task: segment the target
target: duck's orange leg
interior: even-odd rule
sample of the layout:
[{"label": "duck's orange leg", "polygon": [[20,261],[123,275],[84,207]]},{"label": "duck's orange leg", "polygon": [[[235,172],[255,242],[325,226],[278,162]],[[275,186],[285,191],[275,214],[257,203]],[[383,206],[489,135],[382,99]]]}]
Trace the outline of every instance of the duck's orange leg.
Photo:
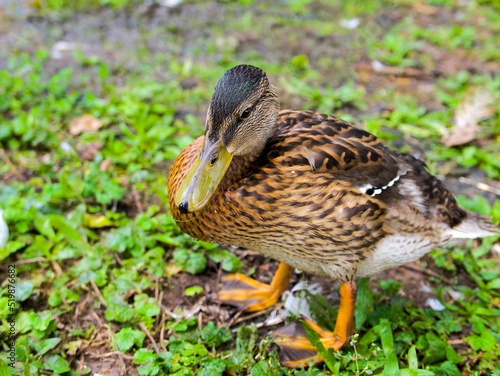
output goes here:
[{"label": "duck's orange leg", "polygon": [[218,295],[218,299],[225,303],[238,306],[245,307],[247,311],[257,311],[262,310],[271,306],[279,299],[282,293],[288,289],[293,269],[287,264],[281,263],[278,268],[274,277],[270,285],[264,284],[239,273],[231,274],[223,277],[223,285]]},{"label": "duck's orange leg", "polygon": [[[309,319],[304,319],[305,323],[319,335],[321,342],[326,349],[332,348],[336,351],[340,349],[348,340],[353,330],[354,324],[354,312],[357,288],[355,282],[342,283],[340,287],[340,294],[341,300],[335,328],[333,332],[326,331]],[[276,331],[274,340],[281,349],[281,356],[280,361],[282,365],[294,368],[303,367],[307,366],[307,362],[315,359],[319,362],[322,360],[308,339],[302,323],[295,321],[290,324]]]}]

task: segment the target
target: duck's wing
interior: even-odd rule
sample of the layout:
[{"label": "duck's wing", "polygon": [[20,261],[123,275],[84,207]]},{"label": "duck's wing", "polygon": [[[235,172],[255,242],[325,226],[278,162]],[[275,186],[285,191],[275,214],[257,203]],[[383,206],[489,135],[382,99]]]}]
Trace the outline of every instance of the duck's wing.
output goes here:
[{"label": "duck's wing", "polygon": [[[281,111],[278,124],[281,131],[274,139],[270,146],[268,158],[278,165],[301,169],[305,168],[315,172],[332,174],[334,178],[348,182],[354,187],[369,195],[373,195],[380,190],[390,187],[402,176],[408,172],[410,168],[405,160],[401,158],[401,154],[393,152],[388,148],[375,136],[333,116],[316,113],[309,111]],[[420,168],[424,166],[422,162],[415,159],[415,163]]]},{"label": "duck's wing", "polygon": [[[409,220],[416,215],[421,219],[437,226],[444,225],[452,229],[467,228],[470,236],[485,236],[484,233],[493,231],[488,219],[466,211],[458,205],[454,196],[441,181],[427,171],[425,163],[413,156],[393,151],[386,146],[375,136],[333,116],[307,111],[281,111],[278,123],[281,130],[271,145],[269,157],[274,158],[274,163],[296,170],[307,169],[317,173],[330,174],[332,178],[340,180],[352,188],[384,204],[397,216]],[[475,222],[482,226],[471,226]]]}]

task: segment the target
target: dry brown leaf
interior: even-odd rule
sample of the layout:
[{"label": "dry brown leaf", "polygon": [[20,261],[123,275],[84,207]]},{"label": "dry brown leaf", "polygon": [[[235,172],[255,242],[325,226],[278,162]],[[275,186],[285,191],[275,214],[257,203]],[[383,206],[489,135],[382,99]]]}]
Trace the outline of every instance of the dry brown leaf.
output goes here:
[{"label": "dry brown leaf", "polygon": [[80,145],[80,144],[76,145],[76,149],[78,154],[81,159],[92,161],[97,153],[104,147],[104,143],[100,142],[89,143],[91,144]]},{"label": "dry brown leaf", "polygon": [[168,264],[166,267],[166,271],[165,269],[166,274],[169,278],[177,274],[182,271],[182,268],[174,264]]},{"label": "dry brown leaf", "polygon": [[112,164],[111,160],[109,159],[105,159],[102,161],[101,162],[99,166],[99,169],[104,172],[108,171]]},{"label": "dry brown leaf", "polygon": [[447,147],[455,146],[464,144],[475,140],[476,136],[476,131],[480,128],[476,125],[470,125],[465,127],[455,128],[452,133],[442,138],[441,142]]},{"label": "dry brown leaf", "polygon": [[444,136],[440,141],[447,147],[459,145],[467,143],[476,139],[476,132],[480,129],[477,122],[487,119],[495,113],[494,98],[489,90],[482,88],[470,88],[466,94],[465,99],[458,106],[455,112],[454,119],[454,126],[450,133]]},{"label": "dry brown leaf", "polygon": [[436,14],[439,10],[440,9],[434,6],[421,3],[418,3],[413,6],[413,10],[419,13],[427,15],[432,15]]},{"label": "dry brown leaf", "polygon": [[88,346],[89,342],[90,341],[79,339],[78,340],[72,341],[64,345],[64,347],[67,351],[66,350],[66,354],[70,355],[74,355],[81,349],[87,346]]},{"label": "dry brown leaf", "polygon": [[463,102],[457,107],[454,118],[455,127],[463,127],[475,125],[480,121],[489,118],[495,111],[494,98],[491,92],[483,88],[472,88],[469,89]]},{"label": "dry brown leaf", "polygon": [[84,132],[96,132],[102,125],[102,121],[91,115],[87,114],[73,119],[69,122],[69,130],[70,134],[74,136]]}]

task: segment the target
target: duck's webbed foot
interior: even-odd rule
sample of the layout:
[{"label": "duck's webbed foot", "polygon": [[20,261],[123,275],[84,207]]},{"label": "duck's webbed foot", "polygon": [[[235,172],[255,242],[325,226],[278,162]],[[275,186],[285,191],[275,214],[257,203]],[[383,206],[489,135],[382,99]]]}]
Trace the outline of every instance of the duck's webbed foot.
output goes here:
[{"label": "duck's webbed foot", "polygon": [[281,263],[278,268],[275,275],[270,285],[264,284],[239,273],[231,274],[224,276],[222,280],[223,284],[221,289],[218,295],[218,299],[227,304],[243,307],[249,312],[262,310],[271,306],[277,302],[283,292],[287,290],[288,288],[293,268],[287,264]]},{"label": "duck's webbed foot", "polygon": [[[308,361],[312,362],[316,359],[319,363],[322,359],[317,353],[314,347],[308,339],[303,323],[299,321],[294,321],[288,325],[274,332],[274,341],[280,347],[281,351],[280,361],[282,365],[293,368],[304,367],[308,365]],[[354,327],[354,311],[356,295],[356,286],[355,282],[341,283],[340,292],[341,300],[334,332],[330,332],[322,328],[310,319],[303,319],[304,323],[306,324],[319,335],[321,344],[327,349],[331,348],[336,351],[340,349],[343,345],[347,343]]]}]

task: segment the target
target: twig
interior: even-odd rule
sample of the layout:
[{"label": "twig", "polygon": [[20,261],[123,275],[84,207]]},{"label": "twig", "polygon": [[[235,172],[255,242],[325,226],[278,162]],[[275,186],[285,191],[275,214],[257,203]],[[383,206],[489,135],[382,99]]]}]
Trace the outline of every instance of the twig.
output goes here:
[{"label": "twig", "polygon": [[203,325],[202,326],[203,322],[203,314],[204,313],[200,312],[198,314],[198,328],[200,332],[201,332]]},{"label": "twig", "polygon": [[[217,276],[215,288],[215,296],[217,297],[219,295],[220,287],[222,276],[222,269],[220,264],[219,263],[217,274]],[[216,299],[217,309],[218,307],[219,313],[221,309],[221,301],[218,299]],[[223,323],[224,320],[222,320],[220,319],[220,315],[216,315],[217,319],[218,319],[217,326],[218,326]]]},{"label": "twig", "polygon": [[[114,337],[114,333],[109,327],[108,334],[109,338],[110,336],[110,341],[112,341],[116,349],[118,349],[118,347]],[[125,369],[127,368],[126,365],[123,360],[121,356],[120,359],[120,360],[123,367]]]},{"label": "twig", "polygon": [[[161,303],[160,305],[161,309],[167,314],[170,316],[169,317],[175,320],[182,320],[182,314],[176,314],[163,305]],[[176,309],[175,307],[174,310]]]},{"label": "twig", "polygon": [[463,183],[474,186],[479,189],[488,192],[492,193],[498,196],[500,196],[500,189],[496,189],[496,188],[481,182],[476,182],[471,179],[464,177],[459,177],[458,180]]},{"label": "twig", "polygon": [[372,64],[362,63],[357,63],[353,65],[355,70],[362,70],[374,72],[381,74],[399,76],[403,77],[416,78],[422,79],[423,78],[431,78],[436,76],[438,74],[429,73],[423,70],[415,68],[408,67],[404,68],[383,65],[378,68],[374,67]]},{"label": "twig", "polygon": [[241,322],[252,319],[257,317],[268,313],[272,311],[277,307],[273,306],[265,310],[259,311],[249,315],[242,317],[241,317],[233,322],[232,325],[235,325]]},{"label": "twig", "polygon": [[481,351],[479,351],[478,355],[472,360],[471,365],[474,366],[481,358],[483,354],[483,352]]},{"label": "twig", "polygon": [[77,371],[82,371],[84,366],[84,357],[83,352],[80,357],[78,369],[77,367]]},{"label": "twig", "polygon": [[15,175],[17,179],[22,180],[23,180],[23,175],[19,172],[15,166],[9,158],[3,148],[0,148],[0,155],[4,162],[11,167],[12,171],[11,172]]},{"label": "twig", "polygon": [[78,318],[80,314],[80,313],[84,311],[86,306],[90,300],[91,294],[87,293],[83,302],[77,305],[74,318],[75,322],[74,326],[77,327],[78,325]]},{"label": "twig", "polygon": [[251,256],[255,256],[262,255],[258,252],[249,250],[239,251],[239,249],[237,253],[237,257],[240,261],[241,260],[250,255]]},{"label": "twig", "polygon": [[64,273],[60,265],[54,260],[50,260],[52,266],[55,272],[57,277],[60,278]]},{"label": "twig", "polygon": [[78,349],[75,355],[75,358],[78,354],[82,354],[86,353],[86,350],[93,346],[95,346],[95,340],[97,337],[99,333],[99,332],[103,326],[100,326],[93,331],[89,339],[87,344]]},{"label": "twig", "polygon": [[159,280],[156,276],[155,278],[155,286],[154,295],[154,299],[158,301],[159,285]]},{"label": "twig", "polygon": [[132,195],[134,199],[135,204],[138,210],[141,214],[144,213],[142,205],[140,202],[140,200],[138,192],[136,187],[134,186],[136,185],[132,185]]},{"label": "twig", "polygon": [[114,254],[115,259],[120,266],[123,267],[124,267],[124,265],[122,261],[116,252]]},{"label": "twig", "polygon": [[130,356],[123,353],[119,351],[112,351],[114,352],[110,352],[103,354],[94,354],[90,353],[89,356],[92,358],[104,358],[111,357],[117,355],[118,355],[123,358],[128,360],[132,360],[135,358],[132,356]]},{"label": "twig", "polygon": [[139,326],[141,329],[146,335],[150,341],[151,341],[156,353],[159,354],[160,352],[156,342],[153,337],[149,331],[141,321],[139,324]]},{"label": "twig", "polygon": [[162,291],[164,290],[160,291],[157,301],[159,306],[161,306],[162,301],[163,299],[164,291]]},{"label": "twig", "polygon": [[164,343],[165,324],[165,312],[166,311],[162,310],[162,315],[161,320],[162,324],[160,332],[160,346],[161,346],[163,351],[166,352],[167,352],[167,350]]},{"label": "twig", "polygon": [[227,324],[226,326],[229,327],[231,327],[236,320],[240,317],[243,312],[246,312],[243,310],[241,310],[237,312],[231,319]]},{"label": "twig", "polygon": [[90,314],[98,323],[99,324],[99,328],[104,326],[103,325],[103,324],[99,317],[95,312],[96,311],[91,311]]},{"label": "twig", "polygon": [[114,199],[112,205],[111,210],[112,212],[116,212],[117,210],[118,200],[116,199]]},{"label": "twig", "polygon": [[[64,285],[64,287],[68,287],[68,288],[74,285],[78,282],[79,279],[77,278],[74,279],[68,282]],[[85,290],[88,291],[88,288]],[[81,285],[82,287],[85,285]]]},{"label": "twig", "polygon": [[424,269],[420,267],[413,264],[406,264],[402,266],[403,268],[427,275],[432,277],[437,278],[449,285],[454,285],[454,283],[445,277],[431,270]]},{"label": "twig", "polygon": [[167,332],[167,336],[173,335],[176,338],[178,338],[178,336],[175,332],[174,330],[175,326],[177,326],[182,320],[182,318],[177,318],[174,322],[169,328]]},{"label": "twig", "polygon": [[105,345],[109,345],[110,341],[109,338],[107,339],[102,339],[98,341],[95,341],[92,345],[92,347],[97,347]]},{"label": "twig", "polygon": [[94,291],[96,294],[101,303],[105,306],[103,307],[107,307],[108,305],[104,298],[100,292],[100,291],[98,287],[95,283],[93,279],[94,278],[90,278],[90,282]]},{"label": "twig", "polygon": [[[158,326],[160,321],[158,321],[163,319],[158,315],[157,314],[155,321],[155,328],[156,328],[154,333],[155,335],[157,334]],[[163,298],[163,291],[160,291],[158,298],[156,299],[158,303],[158,306],[162,307],[161,306],[161,302]],[[164,316],[164,314],[162,311],[162,316]],[[161,326],[160,329],[161,331]]]},{"label": "twig", "polygon": [[37,258],[28,259],[17,261],[14,263],[17,265],[27,264],[39,262],[47,261],[45,257],[35,257]]}]

